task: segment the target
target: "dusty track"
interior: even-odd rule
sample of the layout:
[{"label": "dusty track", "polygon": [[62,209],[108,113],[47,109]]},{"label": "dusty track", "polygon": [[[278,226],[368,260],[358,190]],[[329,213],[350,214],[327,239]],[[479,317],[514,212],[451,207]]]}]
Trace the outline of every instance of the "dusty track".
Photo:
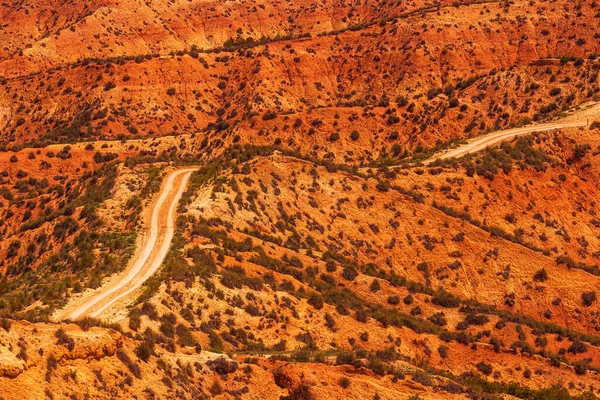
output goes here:
[{"label": "dusty track", "polygon": [[535,125],[493,132],[489,134],[473,139],[467,143],[457,148],[443,151],[426,160],[423,164],[428,164],[434,161],[450,158],[457,158],[472,153],[480,151],[490,146],[515,137],[535,132],[541,132],[562,129],[587,126],[600,112],[600,105],[594,103],[590,103],[585,105],[580,109],[573,111],[571,115],[552,123]]},{"label": "dusty track", "polygon": [[437,155],[425,162],[427,164],[439,159],[456,158],[472,153],[477,152],[497,143],[519,136],[530,133],[548,131],[569,128],[586,126],[588,122],[584,121],[582,122],[561,123],[537,125],[500,131],[481,137],[465,145]]},{"label": "dusty track", "polygon": [[64,308],[54,315],[54,320],[75,320],[84,316],[97,317],[103,316],[115,303],[131,294],[137,289],[159,268],[169,249],[173,237],[176,217],[176,208],[194,169],[186,168],[170,172],[166,178],[156,201],[152,203],[151,208],[144,219],[145,229],[141,242],[125,271],[112,277],[96,290],[85,292],[82,296],[75,298]]}]

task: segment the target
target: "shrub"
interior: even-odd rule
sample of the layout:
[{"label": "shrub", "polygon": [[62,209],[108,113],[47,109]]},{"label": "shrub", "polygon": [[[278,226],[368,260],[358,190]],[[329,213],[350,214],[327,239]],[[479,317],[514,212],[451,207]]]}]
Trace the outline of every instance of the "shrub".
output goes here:
[{"label": "shrub", "polygon": [[345,389],[349,387],[350,385],[350,380],[349,378],[344,376],[344,377],[341,378],[339,382],[340,386]]},{"label": "shrub", "polygon": [[342,276],[343,278],[349,281],[353,281],[358,275],[358,274],[357,270],[353,267],[348,267],[343,269]]},{"label": "shrub", "polygon": [[287,341],[283,339],[282,340],[273,346],[273,350],[282,352],[286,351],[286,349]]},{"label": "shrub", "polygon": [[488,364],[483,361],[480,361],[476,366],[479,371],[483,374],[486,375],[490,375],[493,371],[493,370],[492,366]]},{"label": "shrub", "polygon": [[480,326],[490,321],[486,315],[478,314],[468,314],[465,319],[466,322],[470,325],[475,325]]},{"label": "shrub", "polygon": [[238,362],[232,360],[230,361],[224,357],[220,357],[217,359],[211,360],[206,363],[209,368],[214,371],[221,375],[223,375],[235,372],[239,366]]},{"label": "shrub", "polygon": [[12,326],[11,321],[5,318],[1,318],[0,321],[0,328],[4,329],[7,332],[9,332]]},{"label": "shrub", "polygon": [[262,119],[266,121],[267,120],[271,120],[276,118],[277,116],[277,115],[274,111],[270,110],[268,110],[263,114]]},{"label": "shrub", "polygon": [[314,399],[314,396],[310,388],[311,387],[306,384],[307,383],[301,382],[298,386],[291,391],[289,397],[290,399],[305,400],[310,400]]},{"label": "shrub", "polygon": [[586,345],[578,340],[575,340],[571,345],[568,350],[569,353],[576,354],[583,353],[587,352],[587,348]]},{"label": "shrub", "polygon": [[436,325],[441,326],[447,325],[447,321],[443,312],[439,312],[432,315],[428,318],[428,320]]},{"label": "shrub", "polygon": [[460,304],[459,300],[447,292],[441,290],[432,297],[432,303],[439,306],[447,308],[457,308]]},{"label": "shrub", "polygon": [[131,330],[136,331],[140,328],[141,324],[140,312],[136,309],[135,309],[131,311],[130,316],[129,323],[129,327]]},{"label": "shrub", "polygon": [[104,154],[98,151],[97,151],[94,156],[94,161],[97,163],[103,163],[111,161],[117,158],[118,158],[118,154],[109,152],[110,153],[104,153]]},{"label": "shrub", "polygon": [[448,354],[449,347],[448,349],[448,347],[444,345],[440,345],[438,348],[438,352],[441,357],[443,358],[447,358]]},{"label": "shrub", "polygon": [[222,393],[223,391],[222,387],[219,381],[217,380],[216,379],[210,389],[210,393],[214,396],[216,396]]},{"label": "shrub", "polygon": [[542,268],[535,273],[533,279],[538,282],[544,282],[548,280],[548,276],[547,271],[543,268]]},{"label": "shrub", "polygon": [[376,279],[374,279],[371,284],[370,287],[371,292],[376,292],[380,290],[380,284],[378,280]]},{"label": "shrub", "polygon": [[364,310],[357,310],[355,314],[355,319],[360,322],[365,323],[367,322],[368,318],[368,313]]},{"label": "shrub", "polygon": [[576,374],[581,375],[585,375],[587,371],[588,367],[588,362],[585,360],[584,360],[574,364]]},{"label": "shrub", "polygon": [[592,291],[588,292],[583,292],[581,296],[583,304],[588,307],[592,305],[594,301],[596,301],[597,296],[595,291]]},{"label": "shrub", "polygon": [[196,345],[196,343],[191,333],[188,328],[184,325],[183,324],[179,324],[176,328],[176,332],[178,337],[179,337],[178,343],[182,346],[191,347]]},{"label": "shrub", "polygon": [[146,363],[149,359],[154,353],[154,344],[151,342],[145,341],[141,343],[136,347],[135,352],[139,359],[140,359]]},{"label": "shrub", "polygon": [[323,308],[324,302],[320,295],[314,294],[309,298],[308,303],[316,309],[319,310]]},{"label": "shrub", "polygon": [[112,81],[108,81],[104,86],[104,91],[108,91],[116,87],[116,84]]},{"label": "shrub", "polygon": [[376,189],[381,192],[388,192],[390,188],[390,186],[389,182],[385,181],[381,181],[376,185]]},{"label": "shrub", "polygon": [[116,355],[119,360],[126,366],[135,377],[139,379],[142,377],[141,372],[139,365],[134,362],[130,359],[128,355],[121,350],[118,350]]}]

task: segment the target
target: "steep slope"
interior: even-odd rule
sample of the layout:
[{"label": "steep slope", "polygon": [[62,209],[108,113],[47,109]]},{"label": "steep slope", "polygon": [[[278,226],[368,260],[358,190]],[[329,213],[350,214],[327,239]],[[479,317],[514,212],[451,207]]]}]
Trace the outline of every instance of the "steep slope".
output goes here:
[{"label": "steep slope", "polygon": [[562,0],[316,1],[95,0],[86,2],[43,0],[0,3],[0,376],[0,398],[247,399],[596,399],[600,394],[600,313],[598,309],[600,238],[597,205],[600,165],[598,2]]},{"label": "steep slope", "polygon": [[[235,141],[273,143],[346,162],[366,163],[388,156],[400,158],[435,144],[545,118],[593,98],[598,91],[596,61],[579,59],[594,53],[597,46],[592,23],[585,20],[595,14],[591,4],[578,5],[519,2],[506,7],[504,3],[479,3],[418,13],[332,34],[258,44],[250,43],[230,52],[199,53],[190,49],[174,55],[145,54],[141,57],[93,58],[38,74],[7,79],[0,92],[0,122],[6,132],[4,143],[71,141],[102,137],[153,136],[196,131],[199,145],[217,150]],[[566,8],[582,16],[574,21],[562,11]],[[11,58],[17,72],[22,72],[24,63]],[[471,23],[473,14],[480,20],[476,26]],[[12,67],[5,67],[8,78]]]}]

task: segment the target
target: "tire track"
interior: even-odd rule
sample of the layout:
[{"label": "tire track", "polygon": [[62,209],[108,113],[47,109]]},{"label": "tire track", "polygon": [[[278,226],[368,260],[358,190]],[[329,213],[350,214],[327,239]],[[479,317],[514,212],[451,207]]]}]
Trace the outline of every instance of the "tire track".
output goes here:
[{"label": "tire track", "polygon": [[140,246],[136,250],[127,269],[111,279],[99,288],[77,299],[55,314],[54,319],[58,321],[65,320],[76,320],[85,316],[100,317],[113,307],[120,300],[130,295],[158,270],[168,251],[174,235],[176,216],[176,208],[192,173],[195,169],[187,168],[173,171],[166,178],[158,198],[153,205],[151,217],[146,219],[148,232],[144,237]]}]

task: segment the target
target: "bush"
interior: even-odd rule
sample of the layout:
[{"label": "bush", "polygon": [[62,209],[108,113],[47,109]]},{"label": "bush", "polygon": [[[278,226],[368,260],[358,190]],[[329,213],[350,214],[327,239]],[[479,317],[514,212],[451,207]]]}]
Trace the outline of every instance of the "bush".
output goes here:
[{"label": "bush", "polygon": [[576,374],[581,375],[585,375],[587,371],[588,367],[588,364],[586,360],[584,360],[574,364]]},{"label": "bush", "polygon": [[459,300],[450,294],[442,290],[441,290],[432,297],[432,303],[439,306],[447,308],[457,308],[460,304]]},{"label": "bush", "polygon": [[465,319],[466,322],[470,325],[475,325],[480,326],[490,321],[486,315],[478,314],[468,314]]},{"label": "bush", "polygon": [[347,377],[342,377],[339,382],[340,386],[345,389],[349,387],[350,385],[350,379]]},{"label": "bush", "polygon": [[268,110],[263,114],[262,119],[266,121],[267,120],[271,120],[276,118],[277,116],[277,115],[274,111],[270,110]]},{"label": "bush", "polygon": [[548,277],[547,271],[543,268],[542,268],[535,273],[533,279],[538,282],[543,282],[547,281]]},{"label": "bush", "polygon": [[448,349],[448,347],[444,345],[440,345],[438,348],[438,352],[441,357],[443,358],[447,358],[448,354],[449,347]]},{"label": "bush", "polygon": [[210,389],[210,393],[214,396],[216,396],[222,393],[223,391],[222,387],[219,381],[217,380],[216,379]]},{"label": "bush", "polygon": [[575,340],[571,345],[568,350],[568,352],[574,354],[578,354],[587,352],[587,348],[586,345],[578,340]]},{"label": "bush", "polygon": [[380,290],[380,284],[378,280],[376,279],[374,279],[371,284],[370,287],[371,292],[376,292]]},{"label": "bush", "polygon": [[185,325],[181,324],[179,324],[176,328],[176,332],[178,337],[179,337],[178,343],[182,346],[191,347],[196,345],[196,342],[193,337],[190,331]]},{"label": "bush", "polygon": [[597,296],[595,291],[592,291],[588,292],[583,292],[581,296],[583,304],[588,307],[592,305],[594,301],[596,301]]},{"label": "bush", "polygon": [[493,370],[492,366],[488,364],[483,361],[480,361],[476,366],[479,371],[483,374],[486,375],[490,375],[493,371]]},{"label": "bush", "polygon": [[441,326],[447,325],[447,321],[443,312],[439,312],[432,315],[428,318],[428,320],[436,325]]},{"label": "bush", "polygon": [[4,329],[7,332],[9,332],[12,326],[11,321],[5,318],[1,318],[0,321],[0,328]]},{"label": "bush", "polygon": [[381,192],[388,192],[390,188],[390,186],[389,182],[385,181],[381,181],[376,185],[376,189]]},{"label": "bush", "polygon": [[172,96],[176,94],[176,89],[174,88],[169,88],[166,93],[168,94],[166,95]]},{"label": "bush", "polygon": [[308,303],[316,309],[319,310],[323,308],[324,302],[320,295],[314,294],[309,298]]},{"label": "bush", "polygon": [[349,281],[353,281],[358,275],[358,274],[357,270],[353,267],[348,267],[343,269],[342,276],[343,278]]},{"label": "bush", "polygon": [[126,366],[135,377],[139,379],[142,377],[141,372],[139,365],[132,361],[127,354],[125,354],[122,350],[118,350],[116,355],[119,360]]},{"label": "bush", "polygon": [[209,368],[214,371],[221,375],[223,375],[235,372],[239,366],[238,362],[231,360],[229,360],[224,357],[220,357],[217,359],[211,360],[206,363]]},{"label": "bush", "polygon": [[311,400],[315,398],[310,388],[311,387],[306,384],[307,383],[301,382],[298,386],[291,391],[289,397],[290,399],[301,400]]},{"label": "bush", "polygon": [[141,324],[140,312],[136,309],[135,309],[131,311],[130,316],[129,323],[129,327],[131,330],[136,331],[140,328]]},{"label": "bush", "polygon": [[146,363],[149,359],[154,353],[154,343],[145,341],[141,343],[136,347],[135,352],[139,359],[140,359]]},{"label": "bush", "polygon": [[118,158],[118,154],[109,152],[104,154],[98,151],[97,151],[94,156],[94,161],[97,163],[103,163],[111,161],[117,158]]}]

